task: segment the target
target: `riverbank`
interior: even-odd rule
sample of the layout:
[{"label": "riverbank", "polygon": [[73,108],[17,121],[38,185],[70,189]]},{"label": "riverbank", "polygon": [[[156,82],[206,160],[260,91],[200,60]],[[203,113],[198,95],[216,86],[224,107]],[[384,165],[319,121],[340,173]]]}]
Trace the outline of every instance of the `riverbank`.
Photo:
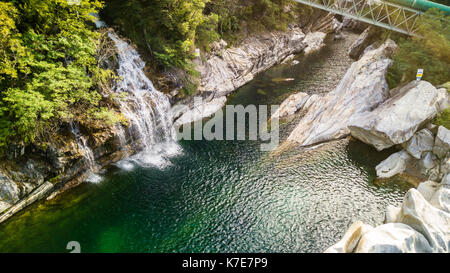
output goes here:
[{"label": "riverbank", "polygon": [[[75,124],[75,128],[62,128],[59,139],[50,141],[46,147],[24,146],[10,147],[9,159],[3,160],[0,169],[1,176],[0,201],[0,222],[5,220],[34,201],[44,198],[51,199],[63,192],[79,185],[87,180],[98,181],[101,177],[92,175],[101,171],[106,167],[125,158],[132,157],[131,162],[135,159],[134,155],[144,150],[152,150],[150,146],[159,143],[151,135],[157,135],[153,130],[150,119],[155,118],[157,123],[172,123],[171,118],[165,115],[169,112],[165,95],[141,97],[135,88],[137,84],[126,80],[115,92],[127,92],[130,97],[127,103],[116,100],[115,109],[128,119],[128,125],[121,124],[112,128],[102,126],[96,131],[89,130],[82,124]],[[236,88],[248,82],[257,74],[309,47],[317,49],[323,46],[324,34],[304,34],[297,25],[285,33],[279,31],[255,36],[245,40],[241,48],[222,49],[222,54],[230,57],[217,63],[217,51],[213,51],[208,60],[199,66],[199,70],[204,72],[201,77],[203,84],[199,90],[201,95],[211,99],[218,94],[227,94],[232,91],[229,86],[216,85],[216,77],[211,77],[211,71],[217,71],[223,65],[236,68],[241,56],[235,52],[247,52],[247,59],[232,77],[238,79],[232,88]],[[120,56],[114,48],[114,43],[110,39],[109,46],[105,46],[109,57],[105,57],[106,65],[114,68],[127,77],[125,70],[121,72]],[[139,59],[135,68],[141,85],[155,93],[153,85],[143,73],[144,63]],[[125,58],[138,59],[137,52]],[[321,22],[320,30],[326,28],[327,24]],[[225,103],[226,99],[220,99],[220,108]],[[162,161],[165,156],[164,151],[158,158]],[[274,46],[280,49],[275,54],[272,50]],[[211,85],[225,90],[210,89]],[[169,135],[167,127],[162,135]],[[328,27],[328,31],[334,31],[334,26]],[[335,21],[327,19],[328,24],[335,23]],[[145,111],[152,113],[152,117],[146,115]],[[184,110],[188,116],[190,111]],[[225,77],[221,79],[233,80]],[[154,109],[153,105],[160,105]]]}]

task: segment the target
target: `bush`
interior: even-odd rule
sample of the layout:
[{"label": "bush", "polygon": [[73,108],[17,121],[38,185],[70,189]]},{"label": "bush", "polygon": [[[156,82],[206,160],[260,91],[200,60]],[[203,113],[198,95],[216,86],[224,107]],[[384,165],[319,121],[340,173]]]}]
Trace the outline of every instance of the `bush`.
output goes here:
[{"label": "bush", "polygon": [[446,16],[444,12],[440,12],[435,9],[430,9],[421,18],[418,22],[418,34],[423,37],[417,37],[401,38],[397,40],[399,48],[393,57],[393,64],[389,70],[387,77],[390,87],[394,87],[398,85],[415,79],[418,68],[424,68],[424,73],[423,80],[428,81],[435,85],[438,85],[448,81],[450,78],[450,16]]}]

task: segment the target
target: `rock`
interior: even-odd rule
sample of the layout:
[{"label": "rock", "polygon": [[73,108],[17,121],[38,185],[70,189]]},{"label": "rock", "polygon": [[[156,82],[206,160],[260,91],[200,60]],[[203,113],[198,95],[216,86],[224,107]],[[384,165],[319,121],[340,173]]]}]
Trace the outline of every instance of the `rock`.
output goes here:
[{"label": "rock", "polygon": [[435,141],[433,152],[435,154],[441,159],[445,157],[450,150],[450,130],[442,126],[438,127],[438,132]]},{"label": "rock", "polygon": [[385,219],[385,223],[394,223],[398,220],[401,209],[402,208],[391,206],[393,205],[388,205],[387,209],[386,207]]},{"label": "rock", "polygon": [[450,251],[450,214],[433,206],[415,189],[410,189],[407,193],[403,202],[399,219],[399,222],[408,225],[423,235],[428,241],[434,253],[435,252],[441,252],[445,253]]},{"label": "rock", "polygon": [[432,181],[427,181],[420,183],[418,187],[417,186],[417,191],[421,193],[425,200],[429,201],[440,187],[440,184],[436,182]]},{"label": "rock", "polygon": [[215,52],[206,56],[206,61],[196,67],[196,70],[200,72],[198,92],[214,92],[216,97],[221,97],[230,93],[253,79],[256,74],[267,69],[283,60],[288,56],[293,54],[300,53],[307,45],[304,41],[305,35],[299,27],[293,27],[285,32],[274,32],[247,38],[239,47],[225,48],[223,44],[215,46]]},{"label": "rock", "polygon": [[422,155],[422,153],[433,150],[434,142],[434,137],[431,131],[427,129],[422,129],[413,135],[413,137],[408,141],[406,145],[406,149],[413,157],[417,159],[421,159]]},{"label": "rock", "polygon": [[194,102],[194,107],[190,109],[183,114],[175,121],[174,126],[181,126],[181,125],[197,121],[207,117],[211,116],[218,111],[225,105],[226,101],[226,97],[219,97],[221,98],[216,98],[209,102],[204,103],[200,104]]},{"label": "rock", "polygon": [[336,88],[312,105],[288,138],[288,140],[297,142],[303,146],[311,145],[330,140],[340,138],[349,134],[348,126],[354,120],[365,113],[370,111],[386,100],[388,97],[388,88],[385,76],[387,69],[391,63],[389,57],[396,47],[395,43],[391,40],[387,40],[384,44],[377,49],[366,53],[359,61],[353,63],[344,76]]},{"label": "rock", "polygon": [[412,157],[404,150],[401,151],[393,154],[376,166],[376,172],[378,177],[381,178],[389,178],[394,176],[395,175],[403,173],[406,169],[408,164],[412,159]]},{"label": "rock", "polygon": [[19,201],[21,196],[21,191],[17,184],[7,178],[7,177],[0,173],[0,202],[2,202],[2,205],[0,205],[0,213],[5,209],[10,206]]},{"label": "rock", "polygon": [[271,118],[279,118],[291,115],[298,111],[299,109],[303,107],[310,97],[308,94],[301,92],[298,93],[290,95],[285,101],[284,100],[278,109],[272,116]]},{"label": "rock", "polygon": [[373,227],[369,225],[364,224],[360,221],[356,221],[356,222],[352,224],[343,237],[340,241],[331,247],[326,250],[325,249],[325,253],[349,253],[353,252],[359,241],[362,236],[366,233],[373,229]]},{"label": "rock", "polygon": [[291,61],[296,57],[294,56],[296,55],[292,54],[288,56],[280,63],[282,64],[286,64]]},{"label": "rock", "polygon": [[26,207],[36,201],[42,198],[49,192],[53,189],[54,185],[53,184],[49,182],[45,182],[34,191],[28,196],[13,206],[8,209],[7,211],[0,215],[0,223],[4,221],[10,217],[15,213]]},{"label": "rock", "polygon": [[309,54],[313,52],[317,51],[322,48],[325,44],[324,45],[324,40],[326,36],[326,33],[320,32],[314,32],[312,33],[308,33],[305,38],[304,42],[307,46],[304,50],[304,54]]},{"label": "rock", "polygon": [[368,24],[357,20],[352,19],[348,17],[344,17],[342,23],[342,27],[348,29],[350,29],[358,31],[362,31],[367,28]]},{"label": "rock", "polygon": [[440,174],[442,177],[450,173],[450,153],[448,153],[446,158],[441,161],[440,170]]},{"label": "rock", "polygon": [[377,227],[366,233],[362,237],[355,252],[358,253],[428,253],[432,252],[432,249],[424,236],[407,225],[399,223],[389,223]]},{"label": "rock", "polygon": [[450,186],[450,173],[448,174],[446,174],[443,178],[441,182],[442,185],[445,185]]},{"label": "rock", "polygon": [[439,160],[437,158],[432,152],[425,152],[419,162],[420,172],[421,170],[422,175],[427,176],[433,175],[433,178],[429,178],[432,180],[438,180],[440,179],[435,179],[436,177],[434,176],[439,175],[439,168],[437,170],[438,173],[436,175],[436,167],[439,167]]},{"label": "rock", "polygon": [[296,65],[300,63],[298,60],[293,60],[291,64],[292,65]]},{"label": "rock", "polygon": [[441,185],[438,189],[433,195],[430,199],[429,201],[431,205],[447,213],[450,213],[450,186],[446,185]]},{"label": "rock", "polygon": [[374,35],[376,34],[375,28],[371,26],[370,26],[365,29],[363,33],[362,32],[356,41],[351,45],[348,52],[349,56],[353,59],[358,60],[359,58],[363,53],[366,48],[372,43],[374,39]]},{"label": "rock", "polygon": [[350,123],[348,127],[352,136],[364,142],[373,146],[379,151],[407,141],[414,135],[416,131],[437,115],[441,111],[447,107],[448,97],[447,92],[443,89],[437,89],[432,85],[425,81],[413,81],[400,89],[398,93],[373,110],[360,115]]}]

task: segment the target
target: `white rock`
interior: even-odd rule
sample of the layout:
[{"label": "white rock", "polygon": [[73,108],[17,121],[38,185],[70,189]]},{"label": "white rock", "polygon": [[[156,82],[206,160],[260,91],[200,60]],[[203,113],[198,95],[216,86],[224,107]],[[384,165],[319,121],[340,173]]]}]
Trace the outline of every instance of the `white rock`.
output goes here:
[{"label": "white rock", "polygon": [[278,109],[272,116],[272,118],[279,118],[291,115],[298,111],[301,107],[302,108],[309,98],[310,97],[308,94],[301,92],[298,93],[290,95],[285,101],[284,100]]},{"label": "white rock", "polygon": [[385,74],[392,61],[388,58],[397,45],[392,41],[388,39],[380,48],[370,51],[363,55],[359,61],[353,63],[344,76],[336,88],[312,105],[288,138],[288,140],[298,142],[301,146],[306,146],[342,137],[349,134],[348,125],[359,116],[366,112],[370,111],[388,98],[388,87],[385,78]]},{"label": "white rock", "polygon": [[445,175],[442,180],[441,183],[442,185],[446,185],[450,186],[450,173],[446,175]]},{"label": "white rock", "polygon": [[448,95],[444,89],[437,89],[432,85],[425,81],[413,81],[399,90],[397,94],[372,111],[359,116],[349,126],[352,136],[364,142],[372,145],[378,150],[382,150],[407,141],[413,136],[417,129],[424,125],[441,111],[447,107]]},{"label": "white rock", "polygon": [[[419,165],[421,173],[427,177],[432,176],[435,178],[436,175],[439,175],[439,168],[436,169],[436,167],[439,167],[439,161],[437,157],[431,152],[427,152],[423,153],[422,157],[419,162]],[[435,180],[436,179],[430,178],[431,180]]]},{"label": "white rock", "polygon": [[325,249],[325,253],[352,253],[356,246],[357,246],[360,239],[363,235],[373,229],[373,227],[365,224],[360,221],[356,221],[356,222],[352,224],[343,237],[340,241],[331,247],[326,250]]},{"label": "white rock", "polygon": [[376,166],[376,172],[378,177],[383,178],[389,178],[402,173],[405,171],[408,164],[412,159],[412,157],[404,150],[401,151],[393,154]]},{"label": "white rock", "polygon": [[188,110],[177,119],[173,125],[177,127],[189,123],[201,120],[204,118],[211,116],[221,109],[225,104],[227,100],[226,97],[219,97],[221,98],[216,98],[208,102],[198,105],[194,103],[194,107]]},{"label": "white rock", "polygon": [[434,253],[435,252],[450,252],[450,214],[431,205],[422,195],[422,194],[415,189],[410,189],[406,195],[401,208],[402,208],[399,219],[399,222],[403,223],[411,227],[423,235],[428,241]]},{"label": "white rock", "polygon": [[436,182],[432,181],[427,181],[420,183],[416,190],[419,191],[421,193],[425,200],[429,201],[440,187],[440,184]]},{"label": "white rock", "polygon": [[374,29],[372,26],[368,26],[360,35],[350,47],[348,53],[350,57],[356,60],[361,56],[366,48],[371,44],[373,39]]},{"label": "white rock", "polygon": [[437,208],[446,212],[446,213],[450,213],[450,186],[446,185],[441,185],[439,188],[429,200],[430,204]]},{"label": "white rock", "polygon": [[225,96],[253,79],[256,74],[267,69],[276,64],[288,56],[301,52],[307,45],[304,41],[305,35],[299,27],[295,27],[286,32],[275,32],[248,38],[238,47],[227,48],[222,44],[216,45],[217,49],[211,54],[206,57],[206,61],[197,66],[196,70],[200,72],[198,92],[215,92],[216,97]]},{"label": "white rock", "polygon": [[450,150],[450,130],[449,130],[442,126],[438,127],[438,132],[435,141],[433,152],[435,154],[440,158],[444,158]]},{"label": "white rock", "polygon": [[427,151],[431,151],[433,150],[434,142],[434,137],[431,131],[427,129],[422,129],[414,134],[412,138],[407,142],[406,149],[411,155],[417,159],[419,159],[422,157],[422,153]]},{"label": "white rock", "polygon": [[388,205],[387,209],[386,207],[385,219],[385,223],[394,223],[398,220],[401,209],[401,208],[390,205]]},{"label": "white rock", "polygon": [[326,33],[320,32],[313,32],[307,34],[304,40],[304,42],[307,46],[304,50],[305,54],[309,54],[313,52],[317,51],[322,48],[325,44],[324,45],[324,40],[326,36]]},{"label": "white rock", "polygon": [[389,223],[377,227],[363,235],[355,252],[360,253],[428,253],[432,252],[432,249],[424,236],[407,225],[398,223]]},{"label": "white rock", "polygon": [[7,177],[0,173],[0,203],[1,201],[0,208],[0,213],[4,210],[20,200],[21,196],[21,192],[17,184],[7,178]]}]

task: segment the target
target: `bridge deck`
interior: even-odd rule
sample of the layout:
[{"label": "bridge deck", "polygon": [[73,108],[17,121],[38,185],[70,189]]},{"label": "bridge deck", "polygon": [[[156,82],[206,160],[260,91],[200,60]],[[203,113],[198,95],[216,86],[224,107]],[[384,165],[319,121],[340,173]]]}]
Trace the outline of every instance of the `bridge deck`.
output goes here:
[{"label": "bridge deck", "polygon": [[294,1],[330,12],[368,23],[377,26],[405,34],[416,36],[417,27],[416,24],[417,19],[423,14],[423,12],[384,1],[376,0],[294,0]]}]

